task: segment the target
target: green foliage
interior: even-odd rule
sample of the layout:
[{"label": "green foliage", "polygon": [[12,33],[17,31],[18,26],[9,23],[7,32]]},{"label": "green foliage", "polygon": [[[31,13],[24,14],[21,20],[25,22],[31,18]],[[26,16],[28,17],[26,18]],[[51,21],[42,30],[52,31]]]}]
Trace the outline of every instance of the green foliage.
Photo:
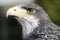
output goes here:
[{"label": "green foliage", "polygon": [[60,25],[60,0],[36,0],[35,2],[41,6],[43,7],[50,17],[53,22],[59,25]]}]

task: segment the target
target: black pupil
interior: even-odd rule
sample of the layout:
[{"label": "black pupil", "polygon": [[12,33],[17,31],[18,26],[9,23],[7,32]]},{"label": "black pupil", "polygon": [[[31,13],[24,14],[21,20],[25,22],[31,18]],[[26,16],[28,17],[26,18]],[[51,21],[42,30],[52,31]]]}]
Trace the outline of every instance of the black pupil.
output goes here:
[{"label": "black pupil", "polygon": [[28,8],[27,10],[31,12],[32,12],[32,8]]},{"label": "black pupil", "polygon": [[28,11],[32,12],[32,9],[34,8],[31,8],[21,7],[27,10]]}]

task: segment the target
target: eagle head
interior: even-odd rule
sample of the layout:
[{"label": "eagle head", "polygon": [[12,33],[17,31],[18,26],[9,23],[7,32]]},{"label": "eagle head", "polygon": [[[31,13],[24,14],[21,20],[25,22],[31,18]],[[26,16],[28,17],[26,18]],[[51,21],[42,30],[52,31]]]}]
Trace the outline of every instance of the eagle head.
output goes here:
[{"label": "eagle head", "polygon": [[45,11],[44,11],[42,7],[41,7],[36,4],[20,4],[18,5],[17,5],[11,8],[9,8],[6,15],[7,17],[12,16],[18,21],[18,23],[22,25],[22,30],[23,38],[25,38],[29,35],[31,35],[29,34],[33,32],[35,28],[40,27],[41,23],[44,21],[49,20],[49,18]]}]

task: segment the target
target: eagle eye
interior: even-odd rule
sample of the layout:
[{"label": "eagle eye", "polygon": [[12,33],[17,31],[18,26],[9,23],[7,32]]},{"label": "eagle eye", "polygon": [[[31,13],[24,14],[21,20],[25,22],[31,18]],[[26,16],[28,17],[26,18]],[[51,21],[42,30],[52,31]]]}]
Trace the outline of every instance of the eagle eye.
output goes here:
[{"label": "eagle eye", "polygon": [[28,8],[27,11],[33,12],[33,9],[32,8]]},{"label": "eagle eye", "polygon": [[32,14],[30,13],[35,13],[35,10],[33,8],[29,8],[23,7],[22,8],[27,10],[27,13]]},{"label": "eagle eye", "polygon": [[29,14],[35,13],[36,11],[32,8],[28,8],[27,11]]}]

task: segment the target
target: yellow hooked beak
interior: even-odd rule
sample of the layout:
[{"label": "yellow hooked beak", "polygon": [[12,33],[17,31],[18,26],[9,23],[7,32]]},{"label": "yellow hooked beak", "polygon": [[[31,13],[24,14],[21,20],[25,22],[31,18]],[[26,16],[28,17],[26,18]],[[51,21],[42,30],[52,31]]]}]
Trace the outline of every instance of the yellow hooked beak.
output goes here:
[{"label": "yellow hooked beak", "polygon": [[22,8],[20,8],[16,6],[11,8],[7,11],[7,16],[10,15],[19,17],[23,17],[28,16],[27,12],[28,11]]}]

